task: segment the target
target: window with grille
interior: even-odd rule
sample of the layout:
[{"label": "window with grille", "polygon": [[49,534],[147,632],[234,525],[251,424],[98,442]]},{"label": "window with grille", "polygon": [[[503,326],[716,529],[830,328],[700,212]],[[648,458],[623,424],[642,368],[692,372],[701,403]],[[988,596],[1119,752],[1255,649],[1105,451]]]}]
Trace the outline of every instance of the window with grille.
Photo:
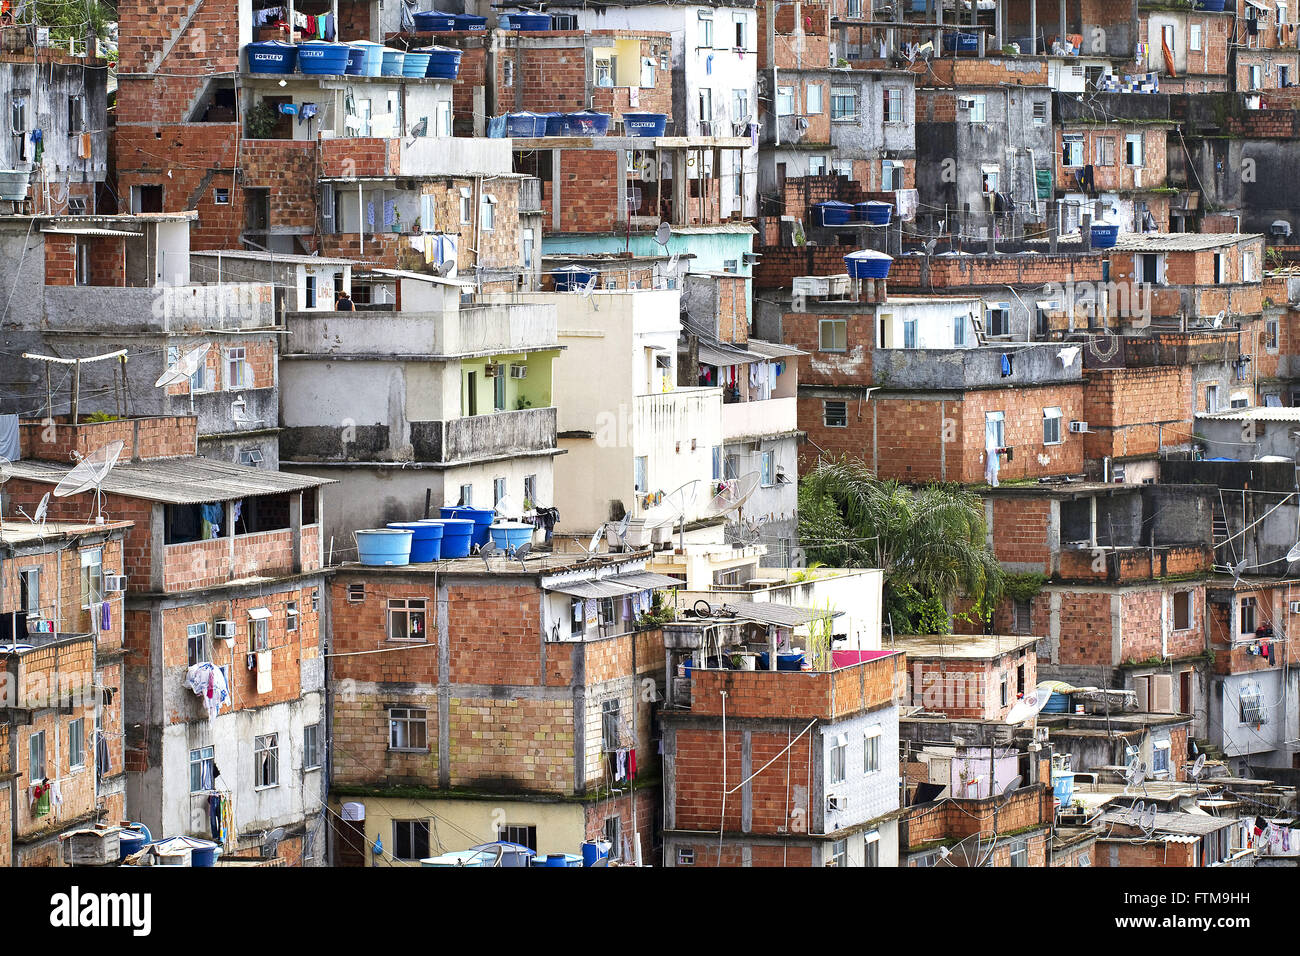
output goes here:
[{"label": "window with grille", "polygon": [[535,852],[537,851],[537,827],[533,825],[506,824],[498,826],[498,841],[514,843],[527,847]]},{"label": "window with grille", "polygon": [[855,88],[844,87],[834,88],[833,86],[831,96],[831,120],[836,121],[851,121],[857,119],[857,92]]},{"label": "window with grille", "polygon": [[1016,600],[1013,605],[1013,633],[1020,635],[1028,635],[1031,630],[1031,606],[1029,602]]},{"label": "window with grille", "polygon": [[1267,722],[1265,712],[1262,690],[1255,681],[1247,681],[1242,684],[1239,696],[1240,712],[1240,718],[1242,723],[1259,725]]},{"label": "window with grille", "polygon": [[424,751],[428,750],[427,729],[427,713],[424,709],[402,708],[391,708],[389,712],[390,734],[389,749],[403,751]]},{"label": "window with grille", "polygon": [[843,401],[823,401],[823,422],[826,427],[847,427],[847,403]]},{"label": "window with grille", "polygon": [[1047,122],[1048,114],[1048,105],[1046,101],[1039,100],[1032,103],[1032,119],[1034,124],[1038,125],[1042,125]]}]

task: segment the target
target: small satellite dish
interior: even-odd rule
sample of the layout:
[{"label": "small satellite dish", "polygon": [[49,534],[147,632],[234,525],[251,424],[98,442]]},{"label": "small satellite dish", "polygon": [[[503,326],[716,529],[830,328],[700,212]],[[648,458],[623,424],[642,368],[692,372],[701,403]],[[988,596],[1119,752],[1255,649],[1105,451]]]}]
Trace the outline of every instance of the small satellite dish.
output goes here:
[{"label": "small satellite dish", "polygon": [[722,489],[715,492],[703,507],[701,517],[710,518],[729,514],[739,509],[752,495],[759,485],[762,476],[757,472],[750,472],[736,479],[723,482]]},{"label": "small satellite dish", "polygon": [[447,259],[437,265],[435,272],[440,277],[447,277],[450,273],[456,269],[456,261],[453,259]]},{"label": "small satellite dish", "polygon": [[931,255],[937,243],[937,237],[928,240],[923,244],[923,248],[927,256]]},{"label": "small satellite dish", "polygon": [[654,237],[655,241],[660,245],[666,247],[670,241],[672,233],[671,226],[668,222],[660,222],[656,229]]},{"label": "small satellite dish", "polygon": [[95,523],[100,524],[104,522],[102,511],[102,484],[116,463],[124,447],[124,441],[117,440],[98,449],[81,459],[57,485],[53,491],[54,497],[68,497],[93,488],[95,494]]},{"label": "small satellite dish", "polygon": [[1194,782],[1198,782],[1204,773],[1206,761],[1206,755],[1202,752],[1197,758],[1188,772],[1189,779]]},{"label": "small satellite dish", "polygon": [[530,555],[532,547],[531,541],[529,541],[517,546],[512,549],[510,556],[517,560],[526,570],[526,557]]},{"label": "small satellite dish", "polygon": [[1044,709],[1051,697],[1053,690],[1049,684],[1040,684],[1026,694],[1012,707],[1007,716],[1005,722],[1011,725],[1020,724],[1034,717]]},{"label": "small satellite dish", "polygon": [[492,570],[488,559],[499,554],[497,547],[494,540],[490,539],[478,548],[478,556],[483,559],[486,570]]},{"label": "small satellite dish", "polygon": [[1135,787],[1140,788],[1143,794],[1146,794],[1145,781],[1147,777],[1147,764],[1134,755],[1127,767],[1124,774],[1125,778],[1125,793],[1130,795]]},{"label": "small satellite dish", "polygon": [[1247,560],[1249,560],[1244,558],[1233,568],[1233,574],[1235,582],[1239,582],[1241,575],[1248,567]]},{"label": "small satellite dish", "polygon": [[602,523],[594,532],[588,544],[584,545],[581,540],[575,539],[579,547],[583,551],[584,555],[582,564],[596,560],[600,554],[599,548],[601,539],[604,537],[607,525]]},{"label": "small satellite dish", "polygon": [[598,279],[598,276],[593,276],[579,288],[579,294],[584,298],[589,298],[595,290]]},{"label": "small satellite dish", "polygon": [[[42,497],[33,515],[29,516],[20,508],[18,509],[21,514],[28,519],[31,524],[43,527],[46,522],[48,510],[48,505],[51,493],[47,492]],[[3,483],[4,478],[0,478],[0,483]]]},{"label": "small satellite dish", "polygon": [[1023,782],[1023,775],[1017,775],[1002,789],[1001,794],[1004,797],[1008,797],[1022,786]]},{"label": "small satellite dish", "polygon": [[1221,328],[1226,317],[1226,311],[1220,310],[1212,321],[1212,327],[1216,329]]},{"label": "small satellite dish", "polygon": [[203,365],[211,346],[208,342],[187,352],[168,366],[164,372],[155,383],[155,387],[164,387],[184,381],[193,376]]},{"label": "small satellite dish", "polygon": [[1139,815],[1138,826],[1144,833],[1148,838],[1152,836],[1156,828],[1158,807],[1153,803],[1146,807]]},{"label": "small satellite dish", "polygon": [[1297,544],[1293,545],[1286,555],[1286,561],[1289,563],[1300,561],[1300,542],[1297,542]]}]

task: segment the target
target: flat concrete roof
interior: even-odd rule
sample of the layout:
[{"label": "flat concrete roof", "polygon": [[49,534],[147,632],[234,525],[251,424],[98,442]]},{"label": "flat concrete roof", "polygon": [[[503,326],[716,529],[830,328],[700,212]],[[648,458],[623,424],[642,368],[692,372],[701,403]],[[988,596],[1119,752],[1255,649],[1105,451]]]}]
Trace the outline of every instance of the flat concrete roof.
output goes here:
[{"label": "flat concrete roof", "polygon": [[909,635],[894,637],[891,649],[905,651],[909,657],[957,659],[991,659],[1033,648],[1042,637],[1036,636],[1013,635]]}]

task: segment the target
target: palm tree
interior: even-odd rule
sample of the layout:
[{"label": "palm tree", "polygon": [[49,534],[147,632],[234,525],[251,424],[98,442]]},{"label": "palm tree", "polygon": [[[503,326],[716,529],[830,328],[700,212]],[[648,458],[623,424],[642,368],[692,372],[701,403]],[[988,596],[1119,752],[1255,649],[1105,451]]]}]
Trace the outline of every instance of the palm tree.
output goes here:
[{"label": "palm tree", "polygon": [[985,539],[984,507],[979,496],[960,486],[935,484],[916,487],[879,479],[863,462],[846,458],[822,462],[801,481],[799,492],[799,535],[809,559],[837,566],[880,568],[884,574],[884,604],[896,629],[947,629],[947,615],[953,599],[960,594],[989,605],[1001,589],[1004,575]]}]

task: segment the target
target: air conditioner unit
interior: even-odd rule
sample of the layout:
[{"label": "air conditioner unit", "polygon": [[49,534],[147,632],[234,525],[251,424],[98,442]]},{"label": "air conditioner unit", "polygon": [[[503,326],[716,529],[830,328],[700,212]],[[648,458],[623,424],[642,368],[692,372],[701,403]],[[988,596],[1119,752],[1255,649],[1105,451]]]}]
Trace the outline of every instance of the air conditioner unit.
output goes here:
[{"label": "air conditioner unit", "polygon": [[485,377],[490,378],[494,378],[499,377],[502,373],[502,365],[495,363],[490,363],[485,366]]},{"label": "air conditioner unit", "polygon": [[761,254],[757,253],[742,253],[742,259],[745,265],[754,265],[758,263],[761,258]]},{"label": "air conditioner unit", "polygon": [[1289,608],[1290,612],[1296,614],[1300,614],[1300,601],[1293,601],[1289,603]]},{"label": "air conditioner unit", "polygon": [[217,620],[214,624],[214,631],[216,639],[232,639],[236,637],[236,625],[234,621],[230,620]]},{"label": "air conditioner unit", "polygon": [[527,377],[528,366],[520,364],[512,364],[510,367],[510,378],[515,379],[523,379]]},{"label": "air conditioner unit", "polygon": [[104,591],[121,592],[126,590],[127,575],[105,575],[103,579],[104,583]]},{"label": "air conditioner unit", "polygon": [[1070,421],[1068,425],[1068,429],[1070,433],[1086,433],[1089,431],[1087,422],[1083,421]]},{"label": "air conditioner unit", "polygon": [[828,794],[826,799],[827,801],[827,812],[844,810],[847,802],[845,797],[832,794]]}]

